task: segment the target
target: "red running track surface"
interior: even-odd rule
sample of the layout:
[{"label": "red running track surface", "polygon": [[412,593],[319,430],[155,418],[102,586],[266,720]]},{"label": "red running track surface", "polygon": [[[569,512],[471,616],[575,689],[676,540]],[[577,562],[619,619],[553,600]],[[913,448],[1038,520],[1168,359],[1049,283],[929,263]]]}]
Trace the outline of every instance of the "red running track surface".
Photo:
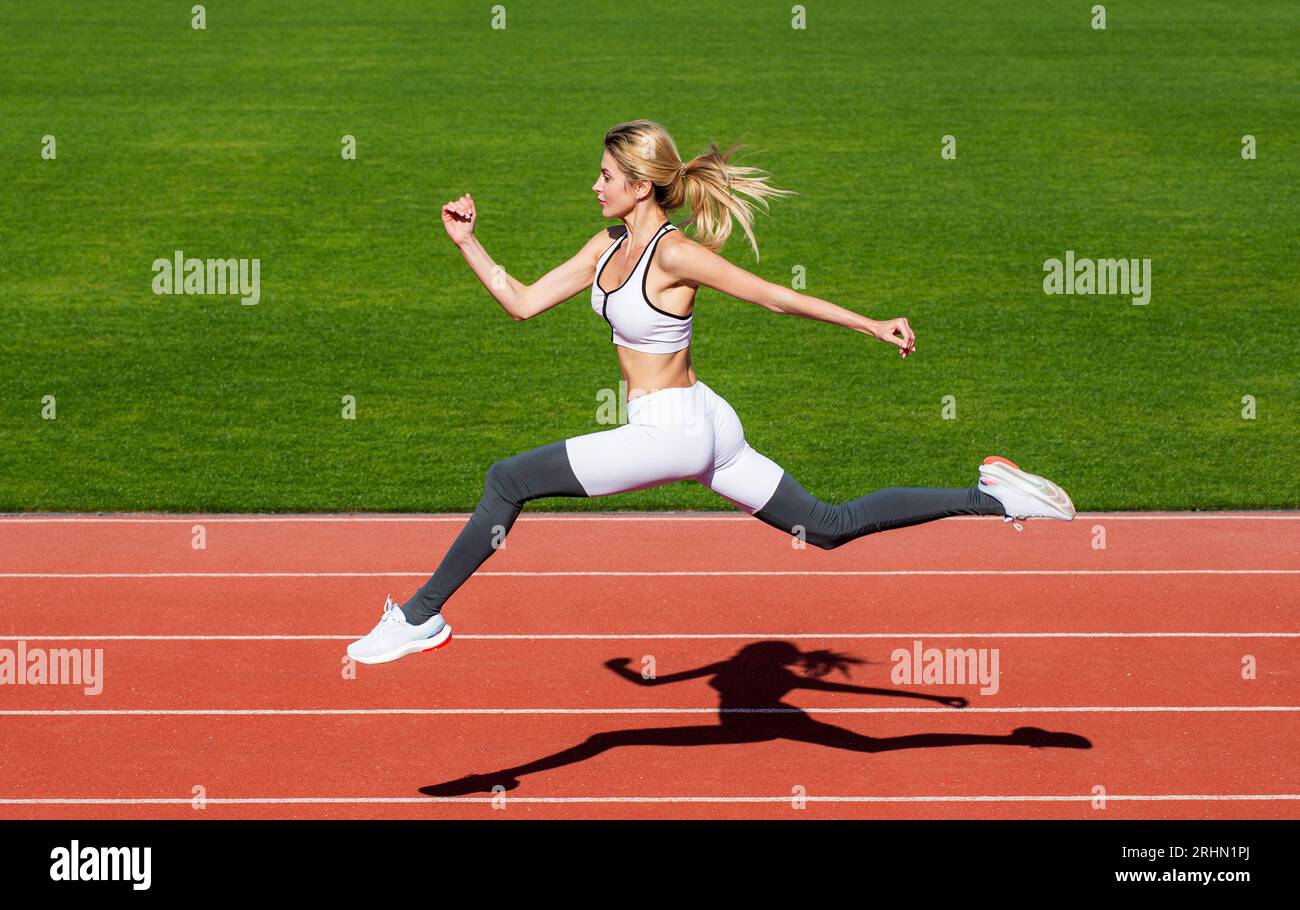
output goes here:
[{"label": "red running track surface", "polygon": [[[524,513],[505,544],[444,608],[456,636],[447,648],[376,667],[348,665],[343,649],[376,621],[386,593],[405,599],[434,568],[468,516],[9,516],[0,525],[0,818],[558,818],[1300,818],[1300,690],[1295,657],[1300,631],[1300,514],[1082,514],[1072,523],[1029,521],[1021,534],[994,518],[955,518],[867,537],[830,552],[807,547],[740,513],[550,515]],[[72,649],[103,655],[100,684],[15,684],[2,676],[25,653]],[[983,653],[987,678],[907,679],[897,658],[918,647]],[[1024,726],[1066,734],[1091,748],[1032,747],[1010,736]],[[809,674],[799,655],[832,655],[826,674]],[[476,792],[446,785],[476,774]]]}]

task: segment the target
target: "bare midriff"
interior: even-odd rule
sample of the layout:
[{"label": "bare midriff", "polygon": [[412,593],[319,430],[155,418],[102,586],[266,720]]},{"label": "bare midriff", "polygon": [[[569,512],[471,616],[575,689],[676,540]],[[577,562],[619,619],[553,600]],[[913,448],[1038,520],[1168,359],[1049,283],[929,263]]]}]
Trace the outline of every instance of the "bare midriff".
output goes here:
[{"label": "bare midriff", "polygon": [[615,344],[618,355],[621,371],[627,384],[627,400],[631,401],[641,396],[663,388],[689,387],[697,381],[690,357],[690,347],[667,354],[641,352]]},{"label": "bare midriff", "polygon": [[[626,384],[628,401],[661,389],[692,386],[697,380],[691,361],[689,346],[681,350],[665,354],[639,351],[615,344],[621,371]],[[658,262],[652,259],[648,267],[648,274],[644,289],[654,299],[659,300],[658,307],[669,313],[684,315],[692,312],[698,287],[697,283],[678,283],[665,276]],[[616,273],[607,267],[605,277],[611,287],[621,287],[636,260],[621,261],[616,254],[610,265],[625,274],[616,280]],[[676,237],[660,242],[684,242]]]}]

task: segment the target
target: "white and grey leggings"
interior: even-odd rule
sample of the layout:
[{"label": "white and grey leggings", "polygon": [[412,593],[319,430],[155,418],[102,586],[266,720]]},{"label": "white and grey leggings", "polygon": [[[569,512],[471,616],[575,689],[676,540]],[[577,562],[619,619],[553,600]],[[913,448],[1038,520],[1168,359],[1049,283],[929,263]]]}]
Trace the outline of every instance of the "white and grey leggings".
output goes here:
[{"label": "white and grey leggings", "polygon": [[493,463],[488,471],[480,503],[430,579],[401,607],[408,621],[417,625],[429,619],[501,544],[527,501],[550,496],[580,497],[605,496],[692,478],[767,524],[824,549],[833,549],[864,535],[958,515],[1003,515],[1001,504],[976,486],[953,488],[896,487],[879,490],[842,504],[830,504],[811,495],[787,472],[745,442],[742,426],[732,406],[700,380],[691,386],[658,390],[628,401],[628,424],[554,442]]}]

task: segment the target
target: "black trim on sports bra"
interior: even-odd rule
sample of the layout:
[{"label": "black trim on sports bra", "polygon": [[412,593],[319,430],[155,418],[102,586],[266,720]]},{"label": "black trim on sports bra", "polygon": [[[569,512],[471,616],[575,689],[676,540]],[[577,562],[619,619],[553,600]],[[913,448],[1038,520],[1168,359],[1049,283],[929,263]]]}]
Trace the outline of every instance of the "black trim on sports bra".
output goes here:
[{"label": "black trim on sports bra", "polygon": [[600,286],[599,279],[612,256],[614,251],[627,235],[625,231],[614,243],[607,252],[603,262],[600,267],[595,279],[595,284],[596,288],[602,291],[607,299],[608,293]]},{"label": "black trim on sports bra", "polygon": [[[663,310],[654,305],[649,299],[646,287],[650,265],[653,255],[653,250],[643,272],[642,295],[644,300],[653,310],[663,315],[671,317],[682,321],[689,320],[692,316],[694,312],[684,315],[680,315]],[[651,244],[657,251],[658,238]]]},{"label": "black trim on sports bra", "polygon": [[[655,235],[642,253],[633,268],[620,286],[612,291],[606,291],[599,283],[600,273],[596,278],[596,286],[606,297],[623,289],[632,276],[640,265],[646,254],[657,239],[664,226],[670,225],[671,221],[665,221],[657,230]],[[624,239],[630,236],[630,232],[625,232],[624,236],[617,242],[614,252],[606,260],[600,271],[603,275],[604,267],[608,265],[609,260],[613,258]]]},{"label": "black trim on sports bra", "polygon": [[595,285],[603,294],[601,314],[611,329],[611,343],[615,342],[615,330],[607,315],[607,307],[609,294],[599,285],[599,279],[616,249],[629,234],[624,226],[622,234],[607,251],[602,264],[595,278]]}]

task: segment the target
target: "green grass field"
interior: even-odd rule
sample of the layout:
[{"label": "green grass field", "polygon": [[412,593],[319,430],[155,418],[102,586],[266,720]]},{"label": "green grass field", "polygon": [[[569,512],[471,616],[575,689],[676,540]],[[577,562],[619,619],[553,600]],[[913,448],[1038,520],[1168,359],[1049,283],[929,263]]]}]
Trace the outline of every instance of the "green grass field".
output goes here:
[{"label": "green grass field", "polygon": [[[761,262],[736,238],[727,258],[779,284],[803,265],[809,294],[875,317],[908,316],[917,331],[917,355],[905,360],[865,336],[703,291],[697,298],[693,355],[698,376],[737,408],[750,442],[826,500],[841,501],[887,485],[970,485],[983,455],[1000,452],[1064,485],[1081,510],[1300,507],[1300,6],[1283,2],[1107,3],[1107,30],[1090,29],[1090,2],[809,2],[807,30],[791,29],[789,3],[506,2],[507,29],[493,30],[490,3],[209,3],[206,30],[190,29],[190,4],[49,2],[0,6],[0,307],[0,511],[470,511],[493,460],[596,429],[597,394],[620,383],[608,329],[583,294],[529,322],[514,323],[479,284],[438,223],[441,202],[472,191],[485,248],[518,279],[531,282],[574,253],[603,223],[591,193],[606,128],[640,116],[664,123],[686,157],[745,138],[776,185],[798,191],[757,220]],[[236,297],[154,296],[151,263],[180,249],[188,256],[261,259],[261,303],[242,307]],[[1151,258],[1152,299],[1044,295],[1042,263],[1069,250],[1081,257]],[[529,509],[730,509],[718,495],[686,482],[607,498],[543,500]],[[957,137],[957,159],[940,158],[941,136]],[[1242,160],[1242,135],[1256,136],[1258,159]],[[357,137],[357,160],[340,158],[343,135]],[[356,420],[341,419],[343,395],[356,396]],[[42,136],[55,136],[57,159],[42,159]],[[957,419],[941,419],[943,396],[955,397]],[[1257,417],[1242,419],[1243,396],[1255,397]],[[52,394],[58,419],[41,418]]]}]

